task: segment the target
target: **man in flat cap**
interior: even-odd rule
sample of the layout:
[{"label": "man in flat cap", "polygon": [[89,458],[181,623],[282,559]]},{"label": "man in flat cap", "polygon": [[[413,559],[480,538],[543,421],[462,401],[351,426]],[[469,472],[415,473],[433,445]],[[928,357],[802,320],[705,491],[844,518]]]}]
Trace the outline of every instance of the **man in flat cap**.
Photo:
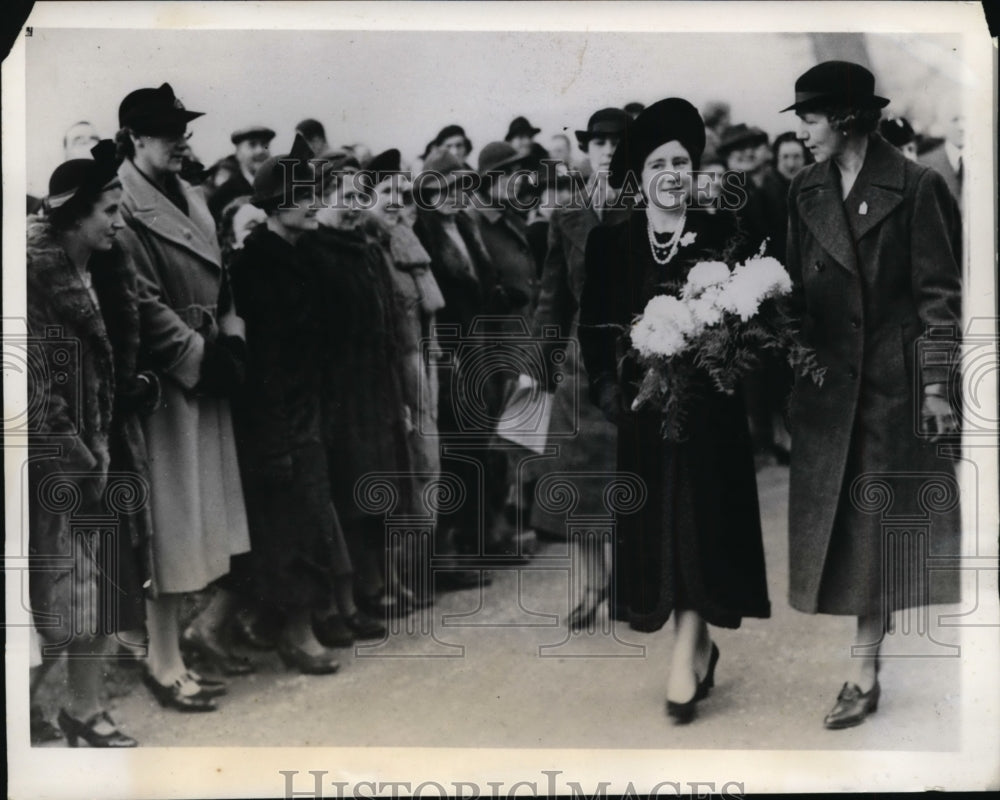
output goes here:
[{"label": "man in flat cap", "polygon": [[269,146],[276,133],[269,128],[259,125],[253,125],[236,130],[231,135],[231,140],[235,148],[234,156],[239,170],[213,194],[209,202],[209,206],[214,218],[218,221],[225,207],[236,198],[253,195],[253,179],[260,165],[270,157]]}]

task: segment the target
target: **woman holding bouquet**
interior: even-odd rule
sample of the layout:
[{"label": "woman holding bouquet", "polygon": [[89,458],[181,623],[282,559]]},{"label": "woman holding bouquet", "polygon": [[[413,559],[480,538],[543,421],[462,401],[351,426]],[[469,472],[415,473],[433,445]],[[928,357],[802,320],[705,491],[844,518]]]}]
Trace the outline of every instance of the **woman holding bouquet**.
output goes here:
[{"label": "woman holding bouquet", "polygon": [[647,498],[640,510],[619,516],[612,582],[612,614],[641,632],[660,630],[673,612],[677,633],[667,691],[667,713],[679,724],[694,719],[696,703],[709,695],[719,654],[707,625],[738,628],[744,616],[767,617],[769,612],[753,454],[740,393],[719,392],[706,373],[694,372],[684,400],[683,435],[665,438],[663,410],[650,407],[631,408],[644,370],[628,346],[629,325],[654,296],[677,294],[694,264],[734,255],[739,238],[732,214],[709,214],[689,207],[692,179],[705,145],[705,126],[695,107],[681,98],[668,98],[648,107],[630,126],[611,163],[611,186],[638,188],[643,201],[624,223],[593,229],[587,241],[585,260],[586,276],[580,304],[579,337],[593,401],[618,428],[618,469],[639,474],[646,484]]},{"label": "woman holding bouquet", "polygon": [[[791,605],[803,612],[856,616],[857,624],[847,679],[824,725],[834,729],[857,725],[878,707],[878,653],[892,611],[959,600],[958,571],[913,569],[909,541],[933,556],[959,555],[958,489],[951,461],[938,456],[936,440],[957,431],[957,419],[949,401],[950,364],[961,322],[960,227],[958,208],[938,173],[909,161],[875,132],[882,109],[889,101],[874,94],[875,78],[866,68],[848,62],[824,62],[796,80],[794,110],[801,120],[798,136],[818,162],[797,174],[790,187],[787,265],[795,284],[802,338],[828,373],[823,387],[797,380],[789,413],[793,438],[789,512]],[[919,340],[936,328],[936,357],[917,357]],[[907,517],[913,538],[895,536],[886,520]]]}]

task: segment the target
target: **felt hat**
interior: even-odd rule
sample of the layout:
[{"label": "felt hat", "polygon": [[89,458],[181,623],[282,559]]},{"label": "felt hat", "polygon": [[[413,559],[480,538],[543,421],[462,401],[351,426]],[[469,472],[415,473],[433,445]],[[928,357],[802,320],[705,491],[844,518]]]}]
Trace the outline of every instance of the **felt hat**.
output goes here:
[{"label": "felt hat", "polygon": [[861,65],[845,61],[827,61],[814,66],[801,75],[795,82],[795,103],[781,110],[802,112],[831,105],[840,105],[853,108],[883,108],[891,101],[875,94],[875,77],[871,72]]},{"label": "felt hat", "polygon": [[585,150],[590,140],[599,136],[622,136],[630,117],[625,110],[617,108],[605,108],[593,113],[588,121],[586,130],[576,130],[575,134],[580,148]]},{"label": "felt hat", "polygon": [[717,146],[716,151],[719,156],[725,156],[734,151],[750,147],[756,147],[767,143],[768,139],[767,133],[759,128],[741,123],[727,127],[724,131]]},{"label": "felt hat", "polygon": [[673,97],[658,101],[648,107],[628,125],[621,143],[615,151],[610,164],[609,184],[614,188],[622,187],[629,172],[639,177],[647,155],[665,142],[677,140],[685,147],[696,166],[705,148],[706,136],[703,120],[698,111],[690,102],[681,98]]},{"label": "felt hat", "polygon": [[480,151],[478,159],[478,171],[482,174],[492,171],[505,171],[508,167],[524,164],[528,157],[520,154],[507,142],[490,142]]},{"label": "felt hat", "polygon": [[319,176],[313,160],[316,158],[302,134],[297,134],[290,153],[271,157],[262,163],[254,176],[252,202],[255,206],[266,209],[276,205],[291,203],[297,190],[302,191],[315,187]]},{"label": "felt hat", "polygon": [[117,157],[115,144],[112,140],[107,139],[101,141],[91,149],[92,159],[73,159],[60,164],[53,172],[49,179],[48,194],[44,201],[45,208],[50,211],[58,208],[78,197],[97,197],[103,188],[115,180],[120,161]]},{"label": "felt hat", "polygon": [[258,139],[268,143],[276,136],[275,131],[265,126],[256,125],[252,125],[233,131],[231,135],[231,141],[234,145],[251,138]]},{"label": "felt hat", "polygon": [[504,141],[510,141],[513,137],[524,136],[531,137],[539,133],[541,129],[531,125],[529,121],[524,116],[517,116],[510,124]]},{"label": "felt hat", "polygon": [[120,103],[118,115],[120,128],[128,127],[137,135],[170,136],[182,134],[188,122],[201,116],[204,112],[188,111],[174,94],[173,89],[167,82],[156,88],[142,88],[129,93]]}]

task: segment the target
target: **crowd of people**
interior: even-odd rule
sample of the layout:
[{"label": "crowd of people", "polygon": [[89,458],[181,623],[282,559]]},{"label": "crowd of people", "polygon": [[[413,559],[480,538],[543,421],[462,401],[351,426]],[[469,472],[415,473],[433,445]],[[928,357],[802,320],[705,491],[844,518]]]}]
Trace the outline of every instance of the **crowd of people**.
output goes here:
[{"label": "crowd of people", "polygon": [[[387,636],[387,621],[434,603],[434,593],[489,584],[489,559],[529,559],[540,537],[566,538],[566,518],[533,501],[533,485],[544,472],[638,474],[651,491],[642,511],[621,518],[613,548],[589,541],[576,552],[586,580],[566,623],[575,631],[590,630],[601,607],[638,630],[658,631],[673,615],[677,631],[666,708],[676,723],[688,723],[712,687],[720,654],[707,626],[739,627],[742,617],[770,615],[754,469],[791,461],[791,603],[802,611],[856,616],[859,643],[880,642],[890,612],[919,602],[954,602],[958,584],[944,578],[918,597],[899,591],[884,603],[884,558],[877,525],[850,503],[851,481],[863,473],[905,467],[947,474],[930,441],[914,436],[913,408],[939,437],[956,430],[946,372],[928,367],[915,383],[905,351],[927,327],[960,321],[960,135],[926,153],[948,177],[918,165],[914,130],[902,119],[883,119],[872,75],[858,65],[830,61],[804,74],[794,86],[799,126],[777,136],[731,120],[725,102],[699,110],[681,98],[598,109],[574,135],[581,159],[562,133],[543,146],[523,115],[476,154],[462,126],[447,124],[409,167],[395,148],[375,155],[361,143],[331,148],[319,121],[304,119],[280,155],[270,127],[250,123],[232,131],[233,153],[205,168],[193,154],[188,126],[203,114],[186,109],[169,84],[132,91],[119,105],[116,141],[101,140],[86,122],[71,127],[44,200],[28,204],[28,329],[43,361],[54,329],[79,346],[69,379],[33,384],[31,475],[31,557],[73,553],[73,569],[32,571],[29,597],[46,653],[33,687],[59,652],[68,652],[68,681],[57,729],[33,711],[33,736],[103,747],[136,746],[106,711],[102,690],[105,660],[116,638],[146,643],[143,683],[165,709],[214,711],[229,679],[256,670],[234,643],[275,650],[288,668],[315,676],[337,672],[336,648]],[[637,365],[623,354],[621,332],[651,296],[671,292],[699,259],[762,248],[786,264],[797,289],[792,304],[803,338],[830,372],[824,388],[797,385],[782,360],[765,360],[737,395],[724,394],[705,380],[686,442],[664,441],[656,412],[631,410]],[[535,470],[519,470],[516,448],[496,437],[496,426],[516,384],[552,393],[552,425],[579,431]],[[556,348],[541,332],[554,325],[566,347],[565,381],[517,373],[508,362],[466,381],[505,334],[530,334]],[[833,728],[859,724],[878,703],[878,650],[858,662],[825,723]],[[387,540],[385,518],[358,487],[373,474],[387,481],[396,514],[427,523],[432,545],[407,554]],[[938,551],[955,545],[957,508],[938,513]],[[458,481],[460,501],[442,508],[434,482],[446,474]],[[77,522],[116,513],[112,534]],[[445,328],[464,346],[447,353],[436,339]],[[727,186],[740,188],[738,209],[719,201]],[[203,597],[193,620],[184,615],[185,597]],[[114,482],[130,484],[136,502],[122,502]],[[600,503],[594,492],[581,491],[580,503]]]}]

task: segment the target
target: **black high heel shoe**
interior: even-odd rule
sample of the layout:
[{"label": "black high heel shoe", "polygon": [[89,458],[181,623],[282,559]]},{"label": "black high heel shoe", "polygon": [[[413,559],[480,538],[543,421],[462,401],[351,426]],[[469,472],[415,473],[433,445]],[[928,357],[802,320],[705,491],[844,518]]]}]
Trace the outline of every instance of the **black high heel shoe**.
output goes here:
[{"label": "black high heel shoe", "polygon": [[716,666],[720,656],[720,652],[715,642],[712,642],[712,647],[709,665],[706,676],[703,680],[699,681],[695,696],[696,701],[704,699],[709,696],[711,688],[714,688],[714,677]]},{"label": "black high heel shoe", "polygon": [[189,669],[186,674],[189,678],[199,685],[204,695],[210,698],[218,697],[227,694],[228,689],[227,684],[223,681],[208,678],[193,670]]},{"label": "black high heel shoe", "polygon": [[667,715],[673,719],[674,723],[680,725],[689,723],[695,718],[696,714],[697,703],[699,699],[696,688],[696,692],[691,700],[681,703],[675,702],[668,699],[666,702],[666,709]]},{"label": "black high heel shoe", "polygon": [[356,610],[352,615],[344,617],[343,620],[347,627],[352,633],[354,638],[358,640],[366,640],[383,639],[387,634],[387,628],[382,622],[367,615],[360,610]]},{"label": "black high heel shoe", "polygon": [[[147,672],[143,676],[143,681],[154,697],[162,707],[169,708],[184,712],[205,712],[218,710],[214,701],[196,681],[190,675],[186,674],[170,685],[163,685],[153,677],[151,673]],[[198,686],[198,691],[194,693],[184,693],[185,684],[194,683]]]},{"label": "black high heel shoe", "polygon": [[571,631],[578,632],[592,627],[601,604],[603,603],[607,596],[607,587],[597,591],[590,589],[585,590],[584,598],[571,612],[568,619],[568,625]]},{"label": "black high heel shoe", "polygon": [[[97,712],[85,721],[78,720],[70,716],[65,710],[61,708],[58,718],[58,724],[66,738],[68,745],[75,748],[79,739],[83,739],[90,747],[101,748],[132,748],[137,746],[137,741],[118,730],[113,720],[108,712],[104,710]],[[95,731],[95,727],[100,721],[104,721],[115,728],[111,732],[103,734]]]}]

